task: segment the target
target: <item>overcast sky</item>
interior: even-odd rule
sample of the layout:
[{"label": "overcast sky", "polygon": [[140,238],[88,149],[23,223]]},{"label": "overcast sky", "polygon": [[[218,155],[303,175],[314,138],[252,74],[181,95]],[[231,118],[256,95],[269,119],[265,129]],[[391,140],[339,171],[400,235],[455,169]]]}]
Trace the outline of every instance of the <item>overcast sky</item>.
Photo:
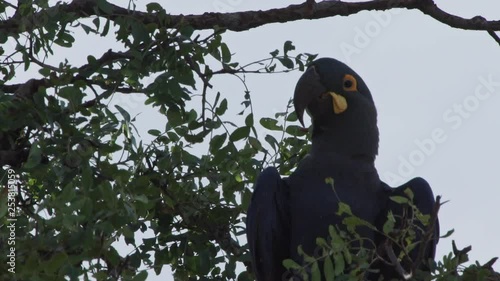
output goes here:
[{"label": "overcast sky", "polygon": [[[450,251],[452,238],[461,247],[472,245],[471,259],[483,263],[500,254],[500,223],[498,217],[500,210],[500,185],[497,178],[500,173],[500,74],[500,46],[485,32],[457,30],[440,23],[418,11],[394,10],[387,12],[363,12],[355,15],[318,20],[306,20],[283,24],[273,24],[238,33],[228,32],[223,37],[237,61],[244,63],[265,57],[275,49],[281,49],[286,40],[292,40],[299,52],[318,53],[320,57],[334,57],[348,64],[363,77],[371,91],[378,109],[378,124],[380,131],[380,149],[376,164],[380,175],[390,186],[398,186],[416,176],[422,177],[430,183],[435,195],[441,195],[443,201],[450,200],[442,207],[439,215],[442,234],[452,228],[456,230],[451,238],[441,240],[438,245],[437,260]],[[256,117],[268,116],[285,109],[288,99],[292,96],[295,84],[301,73],[293,72],[288,74],[247,76]],[[198,14],[211,11],[237,11],[265,9],[285,6],[303,1],[284,1],[215,0],[209,1],[179,0],[173,1],[159,1],[171,14]],[[488,19],[500,19],[500,2],[496,0],[479,0],[475,1],[436,1],[439,6],[449,12],[468,18],[481,15]],[[91,40],[80,41],[70,50],[62,50],[58,59],[65,57],[85,63],[86,54],[99,54],[114,46],[112,37],[97,44]],[[119,99],[133,112],[140,113],[137,125],[149,130],[155,122],[162,129],[165,123],[159,124],[154,113],[140,105],[140,99],[128,97]],[[231,96],[236,107],[243,96],[243,88],[233,77],[221,77],[214,81],[215,91],[221,91],[222,95]],[[149,280],[172,280],[166,268],[159,278],[151,271]],[[500,271],[500,262],[495,265],[495,270]],[[114,1],[122,5],[126,1]]]},{"label": "overcast sky", "polygon": [[[450,252],[452,239],[456,241],[458,247],[472,246],[470,257],[483,263],[500,254],[500,201],[500,186],[498,178],[500,171],[500,46],[485,32],[457,30],[445,25],[419,12],[399,9],[387,12],[363,12],[355,15],[318,20],[306,20],[283,24],[273,24],[239,33],[229,32],[224,37],[237,61],[246,62],[261,58],[276,48],[280,49],[284,41],[291,40],[300,52],[318,53],[322,57],[334,57],[348,64],[363,77],[371,91],[378,109],[380,136],[380,149],[376,164],[380,175],[389,185],[398,186],[417,176],[425,178],[431,185],[436,195],[441,195],[443,201],[450,200],[442,207],[439,215],[442,234],[452,228],[456,230],[451,238],[441,240],[438,246],[437,259]],[[301,73],[300,72],[269,76],[248,76],[255,111],[262,117],[284,109],[287,101],[292,96],[295,84]],[[284,6],[304,1],[271,1],[266,3],[244,0],[216,0],[212,1],[166,1],[165,7],[173,13],[195,14],[216,10],[235,11],[265,9]],[[500,2],[496,0],[476,1],[435,1],[443,10],[468,18],[481,15],[488,19],[499,19]],[[215,86],[227,95],[241,95],[235,93],[236,81],[228,78]],[[495,265],[496,271],[500,270],[500,262]]]}]

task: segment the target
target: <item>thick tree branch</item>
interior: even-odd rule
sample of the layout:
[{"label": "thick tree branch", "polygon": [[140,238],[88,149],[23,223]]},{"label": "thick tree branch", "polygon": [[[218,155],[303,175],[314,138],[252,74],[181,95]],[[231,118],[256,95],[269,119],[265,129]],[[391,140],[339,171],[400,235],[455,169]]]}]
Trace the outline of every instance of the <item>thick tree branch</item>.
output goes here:
[{"label": "thick tree branch", "polygon": [[165,15],[161,17],[144,12],[132,11],[110,3],[106,10],[108,13],[98,10],[97,0],[75,0],[68,4],[59,4],[35,14],[27,20],[16,16],[0,22],[0,30],[5,34],[10,36],[42,27],[45,23],[43,14],[72,13],[77,19],[95,16],[100,16],[114,20],[123,16],[132,17],[143,23],[156,23],[163,28],[173,28],[184,24],[189,25],[196,29],[211,29],[217,26],[223,28],[234,31],[242,31],[272,23],[282,23],[305,19],[317,19],[338,16],[347,16],[363,11],[377,10],[382,11],[397,8],[416,9],[445,24],[455,28],[470,30],[500,31],[500,20],[488,21],[479,21],[475,18],[469,19],[450,14],[442,10],[431,0],[381,0],[349,3],[338,1],[325,1],[313,4],[306,2],[299,5],[291,5],[287,7],[262,11],[249,11],[229,13],[206,13],[199,15]]}]

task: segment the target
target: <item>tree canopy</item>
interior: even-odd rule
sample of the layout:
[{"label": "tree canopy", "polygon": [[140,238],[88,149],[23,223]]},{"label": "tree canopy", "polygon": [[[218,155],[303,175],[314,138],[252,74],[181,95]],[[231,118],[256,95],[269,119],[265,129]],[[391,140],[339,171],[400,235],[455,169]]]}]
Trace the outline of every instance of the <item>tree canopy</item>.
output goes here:
[{"label": "tree canopy", "polygon": [[[154,272],[159,274],[166,265],[170,266],[178,280],[252,280],[243,223],[256,177],[263,167],[274,165],[282,175],[290,174],[307,152],[310,144],[308,132],[299,125],[290,102],[284,111],[257,120],[253,112],[252,97],[245,78],[250,75],[301,71],[317,56],[306,51],[299,52],[290,40],[279,46],[269,46],[271,53],[251,63],[233,60],[234,50],[223,41],[226,30],[241,32],[272,23],[350,15],[363,11],[404,8],[417,10],[450,27],[487,32],[499,45],[500,20],[488,21],[480,16],[467,19],[447,13],[430,0],[382,0],[361,2],[313,1],[276,9],[227,13],[207,13],[196,15],[174,15],[159,3],[148,3],[145,10],[138,10],[134,1],[119,5],[103,0],[76,0],[52,4],[45,0],[20,0],[16,4],[0,1],[0,72],[0,163],[2,167],[0,201],[1,280],[145,280]],[[491,268],[493,262],[464,266],[469,248],[460,250],[454,246],[454,252],[435,264],[435,275],[440,280],[479,280],[483,278],[500,278]],[[147,128],[148,137],[141,136],[135,124],[136,118],[122,104],[110,102],[121,95],[140,95],[148,108],[161,114],[160,127]],[[98,56],[87,55],[85,64],[78,64],[54,51],[58,48],[71,48],[80,40],[96,40],[95,44],[110,37],[117,45]],[[243,93],[238,106],[228,103],[228,93],[213,91],[215,78],[224,75],[236,76],[241,82]],[[34,69],[38,74],[20,82],[18,76]],[[133,249],[127,253],[119,249],[119,241]]]}]

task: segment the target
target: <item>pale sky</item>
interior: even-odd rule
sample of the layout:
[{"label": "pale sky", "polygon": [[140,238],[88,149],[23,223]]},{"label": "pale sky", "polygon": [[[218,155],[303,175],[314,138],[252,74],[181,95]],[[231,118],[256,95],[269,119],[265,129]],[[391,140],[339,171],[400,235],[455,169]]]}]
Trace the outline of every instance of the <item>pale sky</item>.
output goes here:
[{"label": "pale sky", "polygon": [[[458,247],[473,246],[469,257],[482,263],[500,254],[500,223],[497,217],[500,212],[500,183],[496,177],[500,171],[500,109],[500,47],[486,32],[458,30],[445,25],[419,12],[399,9],[388,12],[363,12],[355,15],[318,20],[306,20],[283,24],[271,24],[245,32],[228,32],[224,37],[237,61],[246,62],[261,58],[274,49],[280,49],[284,41],[291,40],[300,52],[318,53],[320,57],[334,57],[348,64],[362,76],[370,89],[378,109],[380,136],[380,149],[376,164],[380,175],[389,185],[398,186],[417,176],[423,177],[430,183],[435,195],[442,195],[442,201],[450,201],[441,208],[439,217],[442,235],[452,228],[456,230],[451,238],[441,240],[438,246],[437,259],[450,252],[452,239],[456,241]],[[275,112],[282,111],[292,94],[300,72],[267,76],[247,76],[255,111],[262,116],[268,116]],[[165,6],[173,13],[193,14],[222,9],[229,11],[260,10],[283,6],[304,1],[276,1],[264,3],[241,0],[216,0],[212,1],[166,1]],[[443,10],[468,18],[479,15],[491,20],[499,18],[500,2],[493,0],[477,1],[435,1]],[[242,95],[234,91],[237,85],[221,78],[216,88],[227,95]],[[500,261],[494,268],[500,271]]]},{"label": "pale sky", "polygon": [[[364,12],[347,17],[337,17],[319,20],[306,20],[283,24],[272,24],[242,32],[228,32],[222,36],[237,61],[245,63],[266,57],[274,49],[281,49],[286,40],[292,40],[299,52],[318,53],[320,57],[333,57],[346,63],[362,76],[370,89],[378,109],[378,124],[380,131],[380,149],[376,164],[380,175],[390,186],[398,186],[417,175],[429,181],[435,195],[442,195],[442,201],[450,201],[441,208],[439,216],[442,235],[452,228],[456,230],[451,238],[444,239],[438,244],[437,259],[450,252],[452,238],[460,248],[471,245],[470,260],[483,263],[500,254],[500,223],[498,217],[500,210],[500,184],[497,177],[500,172],[500,109],[500,46],[485,32],[453,29],[417,11],[394,10],[387,12]],[[283,74],[247,76],[247,84],[251,91],[253,106],[257,117],[269,116],[284,110],[301,72]],[[172,14],[198,14],[211,11],[237,11],[266,9],[304,2],[284,0],[274,1],[224,0],[203,1],[186,0],[182,1],[158,1]],[[499,18],[500,2],[496,0],[472,1],[435,1],[443,10],[468,18],[479,15],[491,20]],[[75,62],[85,63],[86,54],[98,55],[116,45],[111,37],[97,44],[92,39],[79,42],[70,50],[61,50],[58,60],[64,56]],[[163,128],[165,122],[158,119],[154,112],[139,104],[141,99],[121,96],[117,102],[134,113],[140,113],[136,125],[146,130],[154,126]],[[232,101],[236,112],[244,90],[237,80],[228,76],[214,79],[214,88]],[[152,271],[147,280],[172,280],[166,266],[158,278]],[[500,261],[494,267],[500,271]],[[122,5],[127,1],[114,1]]]}]

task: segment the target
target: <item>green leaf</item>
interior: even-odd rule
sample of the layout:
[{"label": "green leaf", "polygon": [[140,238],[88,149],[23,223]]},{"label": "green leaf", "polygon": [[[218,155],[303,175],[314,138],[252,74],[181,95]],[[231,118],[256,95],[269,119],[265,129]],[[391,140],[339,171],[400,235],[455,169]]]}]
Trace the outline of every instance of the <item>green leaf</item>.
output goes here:
[{"label": "green leaf", "polygon": [[383,227],[383,231],[385,234],[389,234],[394,230],[395,222],[395,218],[392,212],[393,211],[389,211],[387,215],[387,221],[384,223]]},{"label": "green leaf", "polygon": [[274,151],[278,151],[277,150],[279,146],[278,142],[277,141],[274,137],[270,135],[266,135],[265,138],[266,142],[270,144]]},{"label": "green leaf", "polygon": [[96,31],[94,28],[93,28],[85,24],[82,24],[81,22],[81,26],[85,33],[87,34],[94,33],[95,35]]},{"label": "green leaf", "polygon": [[254,123],[253,113],[250,113],[245,119],[245,125],[249,127],[251,127],[255,124]]},{"label": "green leaf", "polygon": [[110,25],[111,20],[109,19],[110,18],[106,19],[106,21],[102,31],[101,34],[102,37],[106,36],[109,31]]},{"label": "green leaf", "polygon": [[146,4],[147,12],[150,13],[155,12],[159,12],[163,10],[164,10],[162,6],[159,3],[153,2]]},{"label": "green leaf", "polygon": [[193,135],[194,134],[188,134],[184,135],[184,139],[188,142],[193,144],[196,143],[202,143],[206,134],[207,133],[202,132],[201,133]]},{"label": "green leaf", "polygon": [[160,131],[156,129],[151,129],[147,131],[149,132],[148,133],[153,136],[157,136],[161,135],[161,131]]},{"label": "green leaf", "polygon": [[334,281],[335,277],[334,267],[331,259],[330,256],[326,256],[324,262],[324,270],[325,280],[328,281]]},{"label": "green leaf", "polygon": [[47,77],[51,74],[51,70],[47,68],[41,68],[40,67],[39,72],[42,76]]},{"label": "green leaf", "polygon": [[172,127],[173,128],[174,128],[182,124],[183,124],[183,119],[180,111],[171,107],[171,108],[168,109],[166,113],[168,122]]},{"label": "green leaf", "polygon": [[284,48],[283,46],[285,56],[287,56],[287,53],[292,50],[295,50],[295,47],[292,42],[288,40],[284,44]]},{"label": "green leaf", "polygon": [[353,214],[351,209],[349,205],[345,203],[341,202],[339,202],[339,208],[337,212],[337,215],[342,216],[340,215],[347,214],[352,216]]},{"label": "green leaf", "polygon": [[195,30],[191,25],[186,25],[188,24],[181,26],[179,29],[180,34],[181,34],[186,37],[189,38],[191,37]]},{"label": "green leaf", "polygon": [[63,47],[67,47],[67,48],[71,47],[75,40],[73,36],[65,31],[61,32],[60,31],[57,35],[57,38],[53,42]]},{"label": "green leaf", "polygon": [[292,136],[299,137],[303,136],[307,134],[307,131],[302,128],[304,127],[300,126],[294,125],[288,125],[286,129],[286,133],[290,134]]},{"label": "green leaf", "polygon": [[229,63],[231,60],[231,54],[229,49],[227,45],[228,44],[222,43],[221,42],[221,46],[222,62],[227,63]]},{"label": "green leaf", "polygon": [[180,140],[180,137],[174,132],[167,132],[167,135],[169,139],[173,142],[176,142]]},{"label": "green leaf", "polygon": [[[242,197],[241,202],[241,206],[244,210],[248,209],[248,207],[251,201],[252,193],[247,187],[243,193],[241,197]],[[0,207],[1,209],[1,205]],[[1,215],[0,217],[1,219]]]},{"label": "green leaf", "polygon": [[147,42],[151,40],[150,39],[149,33],[146,29],[146,27],[144,24],[136,22],[131,22],[130,27],[130,33],[134,39],[136,44],[143,42]]},{"label": "green leaf", "polygon": [[454,229],[450,229],[452,230],[447,231],[447,233],[441,236],[440,235],[440,239],[447,238],[451,236],[454,232]]},{"label": "green leaf", "polygon": [[94,179],[94,175],[92,170],[93,169],[88,166],[83,166],[82,169],[82,187],[84,187],[86,189],[90,189],[93,187]]},{"label": "green leaf", "polygon": [[108,15],[112,13],[112,6],[107,2],[109,1],[103,0],[97,0],[97,7],[106,14],[108,14]]},{"label": "green leaf", "polygon": [[255,149],[259,151],[261,151],[263,149],[262,145],[258,139],[253,137],[249,136],[248,141],[251,146]]},{"label": "green leaf", "polygon": [[248,137],[250,132],[250,127],[244,126],[245,127],[240,127],[233,131],[233,132],[230,136],[230,140],[233,142],[235,142],[244,138]]},{"label": "green leaf", "polygon": [[290,122],[294,122],[298,121],[298,119],[295,111],[292,112],[287,115],[286,121]]},{"label": "green leaf", "polygon": [[220,49],[214,48],[210,53],[217,61],[221,61],[222,60],[221,58],[221,54],[219,50]]},{"label": "green leaf", "polygon": [[317,245],[325,249],[329,249],[330,247],[330,246],[325,239],[321,237],[317,237],[316,240],[316,245]]},{"label": "green leaf", "polygon": [[133,200],[134,199],[139,202],[146,204],[150,201],[149,200],[144,194],[140,194],[140,195],[133,196]]},{"label": "green leaf", "polygon": [[334,179],[330,177],[326,177],[328,178],[325,178],[325,183],[331,186],[332,187],[334,187]]},{"label": "green leaf", "polygon": [[416,212],[416,216],[419,221],[425,226],[429,225],[431,217],[430,215],[426,215],[422,214],[418,209]]},{"label": "green leaf", "polygon": [[46,262],[44,267],[44,271],[50,274],[52,274],[59,270],[63,264],[64,265],[67,262],[68,258],[67,254],[63,252],[58,252],[51,257],[49,261]]},{"label": "green leaf", "polygon": [[211,266],[211,258],[210,254],[209,249],[204,249],[199,253],[198,266],[198,271],[204,275],[208,274],[210,272]]},{"label": "green leaf", "polygon": [[83,100],[84,95],[81,90],[82,89],[72,86],[67,86],[69,87],[64,87],[59,89],[58,91],[58,95],[63,98],[67,99],[69,101],[74,105],[78,105],[82,103],[82,98]]},{"label": "green leaf", "polygon": [[343,255],[340,253],[334,253],[333,256],[335,266],[334,271],[335,276],[338,276],[343,273],[343,272],[345,268],[345,263]]},{"label": "green leaf", "polygon": [[314,281],[321,281],[321,272],[319,268],[318,263],[316,260],[312,265],[311,270],[311,280]]},{"label": "green leaf", "polygon": [[224,143],[227,137],[227,135],[225,132],[224,134],[218,135],[213,136],[210,142],[210,152],[213,153],[214,153],[220,149]]},{"label": "green leaf", "polygon": [[130,114],[124,109],[120,106],[119,105],[115,105],[115,106],[122,116],[127,123],[129,123],[131,120]]},{"label": "green leaf", "polygon": [[370,228],[371,229],[376,230],[376,227],[375,227],[367,221],[360,218],[358,217],[353,216],[345,218],[344,218],[343,222],[347,227],[350,231],[354,231],[357,226],[365,226]]},{"label": "green leaf", "polygon": [[283,66],[289,69],[293,69],[294,68],[294,64],[292,60],[290,58],[284,57],[286,58],[277,58]]},{"label": "green leaf", "polygon": [[215,111],[217,115],[221,116],[222,115],[225,113],[228,107],[228,104],[226,99],[223,99],[220,104],[216,109]]},{"label": "green leaf", "polygon": [[414,195],[413,191],[409,188],[406,188],[404,191],[404,192],[408,197],[410,201],[413,201]]},{"label": "green leaf", "polygon": [[353,260],[353,258],[349,248],[345,248],[343,252],[345,260],[345,261],[347,264],[351,264]]},{"label": "green leaf", "polygon": [[299,245],[297,248],[297,252],[303,259],[306,263],[312,263],[317,261],[316,258],[308,255],[304,252],[302,245]]},{"label": "green leaf", "polygon": [[26,169],[31,169],[37,166],[41,161],[42,156],[42,152],[41,149],[37,143],[33,143],[30,149],[29,155],[27,160],[23,167]]},{"label": "green leaf", "polygon": [[285,268],[288,269],[293,269],[300,270],[302,267],[294,261],[291,259],[285,259],[282,263]]},{"label": "green leaf", "polygon": [[92,21],[94,24],[96,28],[96,30],[98,30],[100,26],[100,19],[99,17],[95,17]]},{"label": "green leaf", "polygon": [[147,279],[148,275],[148,274],[146,270],[143,270],[141,271],[133,277],[132,281],[145,281]]},{"label": "green leaf", "polygon": [[409,202],[408,198],[400,196],[391,196],[390,199],[395,202],[399,204],[402,204],[409,203]]},{"label": "green leaf", "polygon": [[260,120],[260,124],[265,128],[271,130],[278,131],[282,131],[283,129],[283,128],[280,124],[280,126],[277,125],[278,121],[274,119],[270,118],[261,118]]},{"label": "green leaf", "polygon": [[337,232],[337,231],[333,225],[329,225],[329,234],[332,239],[333,239],[339,236]]},{"label": "green leaf", "polygon": [[248,271],[244,271],[240,273],[237,278],[237,281],[254,281],[254,277],[253,279],[251,275]]},{"label": "green leaf", "polygon": [[295,57],[295,63],[298,65],[299,71],[304,71],[305,69],[305,65],[303,61],[301,60],[302,56],[302,54],[300,54]]}]

